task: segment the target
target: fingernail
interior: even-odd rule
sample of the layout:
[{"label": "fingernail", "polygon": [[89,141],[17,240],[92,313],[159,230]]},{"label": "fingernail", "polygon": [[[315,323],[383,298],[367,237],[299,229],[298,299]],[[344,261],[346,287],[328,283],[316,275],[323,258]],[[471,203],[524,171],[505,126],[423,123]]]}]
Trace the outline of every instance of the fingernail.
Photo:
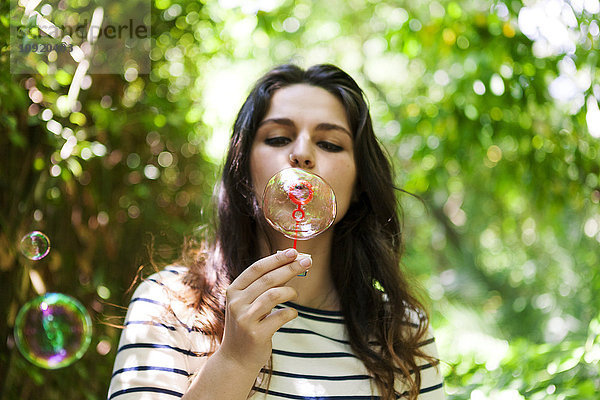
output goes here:
[{"label": "fingernail", "polygon": [[290,258],[294,258],[297,254],[297,251],[294,249],[289,249],[285,251],[285,255]]},{"label": "fingernail", "polygon": [[302,258],[299,262],[300,265],[305,268],[311,265],[312,261],[311,259],[307,257],[308,258]]}]

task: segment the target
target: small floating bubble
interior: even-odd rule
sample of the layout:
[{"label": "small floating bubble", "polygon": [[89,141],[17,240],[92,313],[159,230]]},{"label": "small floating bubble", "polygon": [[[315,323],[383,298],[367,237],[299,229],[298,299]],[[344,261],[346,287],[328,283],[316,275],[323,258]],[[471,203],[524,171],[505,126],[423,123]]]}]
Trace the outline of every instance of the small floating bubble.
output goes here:
[{"label": "small floating bubble", "polygon": [[48,255],[50,248],[50,241],[48,237],[43,233],[39,231],[32,231],[25,235],[21,240],[20,245],[20,249],[23,255],[29,259],[36,261],[41,259]]}]

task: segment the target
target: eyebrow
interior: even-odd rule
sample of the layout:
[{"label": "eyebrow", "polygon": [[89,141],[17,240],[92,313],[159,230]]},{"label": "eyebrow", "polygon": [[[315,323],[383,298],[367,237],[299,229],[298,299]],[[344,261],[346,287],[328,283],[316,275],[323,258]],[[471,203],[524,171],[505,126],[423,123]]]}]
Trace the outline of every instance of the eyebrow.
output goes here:
[{"label": "eyebrow", "polygon": [[[335,130],[340,131],[349,135],[352,139],[352,134],[348,130],[342,126],[334,123],[329,123],[323,122],[316,125],[316,130],[327,131],[331,130]],[[270,123],[282,125],[291,127],[295,128],[295,125],[293,121],[287,118],[271,118],[262,121],[259,123],[258,128],[262,126]]]}]

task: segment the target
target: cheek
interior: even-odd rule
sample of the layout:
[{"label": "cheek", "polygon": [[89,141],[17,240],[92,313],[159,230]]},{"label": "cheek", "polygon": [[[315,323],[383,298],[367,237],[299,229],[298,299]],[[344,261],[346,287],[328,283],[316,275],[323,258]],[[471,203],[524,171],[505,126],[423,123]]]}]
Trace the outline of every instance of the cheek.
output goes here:
[{"label": "cheek", "polygon": [[346,165],[340,170],[344,172],[339,174],[334,189],[336,196],[336,201],[338,208],[338,216],[336,220],[341,219],[345,214],[351,203],[356,184],[356,176],[355,167],[353,163]]},{"label": "cheek", "polygon": [[252,182],[251,182],[255,193],[258,197],[262,198],[262,192],[264,188],[264,183],[262,179],[262,170],[261,172],[262,167],[261,163],[257,162],[257,158],[255,153],[253,152],[251,157],[250,164],[250,175]]},{"label": "cheek", "polygon": [[[250,175],[252,180],[252,184],[255,195],[260,204],[262,204],[263,193],[267,183],[274,174],[281,169],[276,167],[278,164],[273,154],[263,151],[258,147],[252,151],[250,161]],[[270,162],[265,162],[265,160],[270,160]]]},{"label": "cheek", "polygon": [[346,203],[350,202],[354,191],[356,179],[354,172],[355,171],[348,170],[348,173],[344,175],[342,184],[343,196]]}]

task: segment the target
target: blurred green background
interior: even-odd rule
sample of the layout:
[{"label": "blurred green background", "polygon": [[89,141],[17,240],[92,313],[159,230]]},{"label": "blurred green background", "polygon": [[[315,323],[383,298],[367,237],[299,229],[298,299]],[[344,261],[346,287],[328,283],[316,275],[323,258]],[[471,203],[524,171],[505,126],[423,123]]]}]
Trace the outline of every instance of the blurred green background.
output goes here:
[{"label": "blurred green background", "polygon": [[[77,65],[38,62],[29,76],[9,73],[9,31],[11,8],[6,0],[0,5],[0,225],[0,386],[2,399],[105,399],[120,330],[109,325],[121,323],[130,294],[126,293],[139,266],[162,265],[178,257],[184,237],[197,235],[212,214],[211,196],[235,114],[254,80],[275,64],[292,61],[306,67],[321,62],[335,63],[351,74],[367,92],[377,133],[394,161],[398,185],[426,200],[426,205],[404,194],[406,256],[403,262],[428,292],[449,399],[595,399],[600,388],[600,273],[600,109],[598,0],[486,1],[424,1],[152,0],[149,24],[152,30],[150,75],[129,68],[119,75],[87,75],[76,83],[82,87],[72,107],[64,107]],[[73,295],[87,307],[94,322],[92,345],[80,361],[60,370],[43,370],[28,363],[15,348],[12,329],[18,309],[38,295],[32,281],[42,282],[46,290]],[[49,256],[34,263],[18,253],[21,236],[35,229],[45,232],[53,243]],[[77,23],[82,16],[64,6],[46,9],[46,18]],[[71,5],[86,6],[88,0],[78,0]]]}]

